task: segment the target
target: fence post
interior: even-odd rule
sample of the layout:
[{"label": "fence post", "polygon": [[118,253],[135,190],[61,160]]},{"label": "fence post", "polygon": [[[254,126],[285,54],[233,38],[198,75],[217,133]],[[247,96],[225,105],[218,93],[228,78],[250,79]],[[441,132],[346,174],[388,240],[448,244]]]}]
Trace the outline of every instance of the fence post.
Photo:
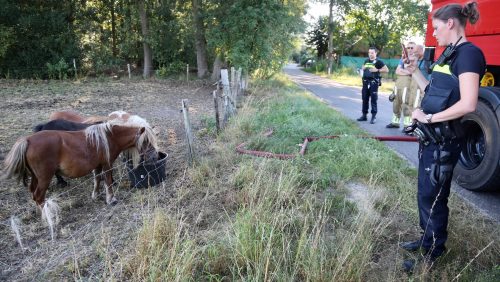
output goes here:
[{"label": "fence post", "polygon": [[187,64],[186,67],[186,81],[189,81],[189,64]]},{"label": "fence post", "polygon": [[228,74],[228,70],[226,69],[221,69],[221,79],[223,92],[224,100],[224,127],[230,115],[232,115],[233,111],[231,107],[232,107],[231,94],[231,89]]},{"label": "fence post", "polygon": [[193,139],[189,117],[187,100],[186,99],[182,99],[182,111],[184,119],[184,127],[185,127],[188,151],[188,162],[190,166],[193,164],[194,156],[194,148]]},{"label": "fence post", "polygon": [[214,104],[215,110],[215,114],[216,128],[216,132],[218,135],[220,131],[219,114],[218,103],[217,94],[217,90],[214,90],[213,93]]},{"label": "fence post", "polygon": [[76,65],[76,61],[73,57],[73,63],[75,75],[75,79],[77,79],[77,70]]},{"label": "fence post", "polygon": [[131,69],[130,64],[127,64],[128,74],[129,79],[131,79]]},{"label": "fence post", "polygon": [[235,96],[235,100],[236,106],[238,102],[238,98],[240,94],[241,86],[241,79],[242,71],[241,67],[237,69],[236,76],[236,83],[235,87],[236,91]]}]

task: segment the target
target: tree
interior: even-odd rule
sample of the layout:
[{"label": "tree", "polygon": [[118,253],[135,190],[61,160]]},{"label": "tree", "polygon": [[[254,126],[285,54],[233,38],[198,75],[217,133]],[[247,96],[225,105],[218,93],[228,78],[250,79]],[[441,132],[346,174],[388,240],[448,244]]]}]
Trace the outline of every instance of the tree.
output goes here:
[{"label": "tree", "polygon": [[399,49],[399,44],[402,38],[419,33],[423,33],[426,22],[428,9],[428,5],[417,0],[405,1],[385,0],[367,2],[366,7],[361,8],[357,8],[348,13],[346,22],[349,29],[363,36],[370,46],[374,46],[381,50],[388,47]]},{"label": "tree", "polygon": [[328,49],[328,37],[327,32],[328,18],[324,16],[320,17],[312,30],[308,32],[308,37],[306,40],[307,44],[315,49],[318,58],[323,58],[327,55]]},{"label": "tree", "polygon": [[335,31],[341,31],[340,22],[343,22],[347,13],[354,7],[359,6],[363,6],[366,1],[342,0],[317,0],[316,2],[329,4],[329,10],[327,36],[327,45],[328,51],[327,55],[328,63],[328,72],[332,69],[334,51],[335,45],[334,46],[335,36]]},{"label": "tree", "polygon": [[201,78],[207,75],[208,71],[206,52],[206,42],[204,30],[205,29],[201,13],[201,9],[202,1],[198,0],[192,0],[193,18],[193,24],[195,31],[195,42],[197,57],[197,74],[199,78]]},{"label": "tree", "polygon": [[148,43],[149,37],[149,24],[148,17],[147,2],[142,0],[138,0],[137,5],[138,3],[138,7],[140,18],[141,24],[142,38],[144,62],[143,67],[143,77],[148,79],[151,75],[152,69],[152,51],[149,42]]},{"label": "tree", "polygon": [[263,0],[245,1],[218,1],[211,11],[208,41],[210,46],[224,57],[232,64],[261,77],[268,77],[281,69],[293,48],[293,38],[303,30],[304,24],[302,17],[304,13],[305,4],[303,0],[280,1],[276,0],[268,1]]}]

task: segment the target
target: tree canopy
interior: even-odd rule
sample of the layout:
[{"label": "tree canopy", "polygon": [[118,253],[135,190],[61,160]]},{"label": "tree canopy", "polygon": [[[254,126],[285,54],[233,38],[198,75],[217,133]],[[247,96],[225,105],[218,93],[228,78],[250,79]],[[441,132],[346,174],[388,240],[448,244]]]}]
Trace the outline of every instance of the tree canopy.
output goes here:
[{"label": "tree canopy", "polygon": [[[362,43],[367,46],[372,46],[376,47],[380,50],[386,50],[391,56],[400,52],[400,42],[410,36],[424,33],[427,20],[427,14],[430,7],[424,1],[418,0],[403,1],[387,0],[361,1],[337,0],[319,0],[316,2],[329,3],[334,10],[332,22],[332,40],[334,47],[339,54],[348,53],[353,49],[355,43]],[[316,49],[324,43],[319,43],[317,39],[321,37],[319,34],[327,35],[327,31],[324,24],[325,19],[320,18],[309,34],[308,42],[310,42],[312,48]],[[323,55],[318,52],[318,56]]]},{"label": "tree canopy", "polygon": [[74,59],[80,70],[89,74],[116,72],[130,64],[138,69],[149,67],[164,75],[184,69],[186,64],[196,66],[202,55],[210,64],[218,55],[225,64],[238,67],[257,75],[268,76],[280,69],[291,51],[293,38],[302,33],[305,27],[302,17],[306,7],[305,0],[175,0],[75,0],[61,1],[57,0],[35,1],[0,0],[0,77],[51,77],[50,69],[61,68],[70,74],[69,69]]}]

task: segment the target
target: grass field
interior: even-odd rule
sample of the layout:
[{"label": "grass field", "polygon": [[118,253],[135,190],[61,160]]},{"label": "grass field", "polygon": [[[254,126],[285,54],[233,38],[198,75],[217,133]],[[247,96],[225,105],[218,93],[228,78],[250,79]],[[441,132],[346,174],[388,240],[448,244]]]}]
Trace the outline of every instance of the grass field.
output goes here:
[{"label": "grass field", "polygon": [[[140,238],[141,251],[145,242],[149,251],[136,253],[136,258],[144,264],[155,264],[140,278],[153,281],[160,277],[171,280],[248,281],[450,281],[495,281],[499,276],[498,255],[500,251],[498,225],[490,222],[453,195],[450,200],[450,238],[447,245],[448,251],[432,270],[418,268],[411,276],[404,273],[401,267],[402,259],[419,256],[406,253],[398,247],[399,241],[418,238],[416,198],[416,171],[380,142],[349,137],[362,133],[355,124],[281,77],[267,82],[256,82],[239,113],[210,149],[210,155],[189,171],[189,176],[196,191],[202,191],[209,202],[217,198],[221,206],[220,217],[203,228],[183,232],[169,226],[183,226],[182,220],[159,220],[166,225],[161,228],[149,223],[140,234],[152,234],[158,230],[167,230],[156,238]],[[305,156],[289,161],[282,161],[235,154],[234,147],[245,140],[251,149],[283,153],[298,152],[298,145],[304,136],[346,134],[345,138],[312,142]],[[272,128],[273,134],[266,138],[262,134]]]},{"label": "grass field", "polygon": [[[419,267],[411,276],[402,271],[401,263],[405,258],[418,257],[399,248],[397,243],[418,238],[416,195],[416,171],[381,142],[353,137],[364,133],[357,125],[293,84],[282,75],[268,81],[253,81],[248,93],[242,97],[241,106],[220,135],[216,135],[212,109],[213,100],[205,84],[160,81],[63,83],[5,84],[0,93],[10,114],[2,116],[1,152],[5,153],[19,135],[28,134],[31,125],[56,109],[72,106],[83,113],[100,114],[119,109],[134,111],[149,120],[160,132],[162,150],[170,154],[167,163],[167,181],[152,189],[133,190],[128,187],[126,177],[117,187],[119,203],[112,207],[90,199],[91,179],[72,181],[70,190],[55,189],[50,193],[61,194],[62,218],[55,242],[51,241],[46,228],[30,206],[30,193],[13,181],[2,181],[0,187],[2,206],[1,219],[5,223],[14,210],[21,208],[24,240],[29,249],[21,250],[16,245],[9,228],[1,228],[1,280],[35,280],[238,281],[500,281],[500,235],[498,223],[492,222],[470,207],[455,195],[451,194],[448,250],[431,271]],[[181,120],[177,109],[185,96],[189,98],[198,158],[192,167],[187,167]],[[235,147],[244,141],[248,149],[298,154],[293,160],[266,159],[235,153]],[[343,135],[341,139],[313,141],[303,157],[297,153],[304,136]]]}]

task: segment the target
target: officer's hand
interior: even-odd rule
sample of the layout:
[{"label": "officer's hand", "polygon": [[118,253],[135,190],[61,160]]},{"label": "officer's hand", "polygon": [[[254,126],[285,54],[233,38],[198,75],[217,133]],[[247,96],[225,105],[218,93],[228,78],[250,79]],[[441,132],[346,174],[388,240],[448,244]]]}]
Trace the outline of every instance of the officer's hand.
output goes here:
[{"label": "officer's hand", "polygon": [[427,121],[425,117],[425,113],[420,109],[415,109],[412,113],[411,118],[412,116],[412,120],[416,120],[422,123],[427,123]]}]

